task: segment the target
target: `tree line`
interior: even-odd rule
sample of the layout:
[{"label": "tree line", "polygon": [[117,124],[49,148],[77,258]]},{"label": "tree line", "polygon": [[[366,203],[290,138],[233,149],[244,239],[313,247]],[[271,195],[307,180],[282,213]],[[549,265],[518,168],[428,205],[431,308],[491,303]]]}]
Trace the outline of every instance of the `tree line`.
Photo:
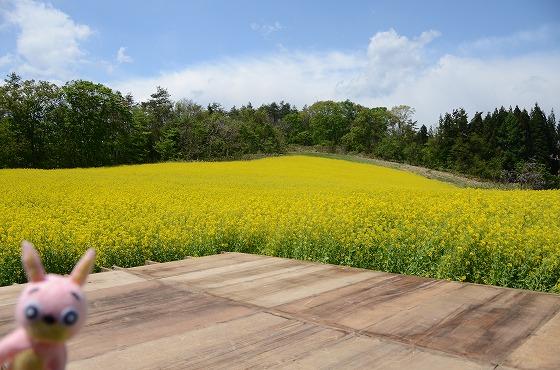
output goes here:
[{"label": "tree line", "polygon": [[256,108],[250,104],[226,109],[216,102],[205,107],[185,99],[173,101],[167,91],[159,86],[147,101],[137,102],[129,95],[124,95],[101,84],[83,80],[71,81],[61,86],[45,81],[25,80],[12,72],[0,87],[0,168],[30,167],[35,168],[60,168],[102,166],[177,160],[203,160],[234,159],[253,154],[285,153],[290,145],[313,146],[331,150],[341,150],[372,155],[380,158],[458,172],[496,181],[516,182],[528,187],[539,188],[559,187],[560,126],[552,112],[547,116],[537,104],[530,110],[500,107],[487,114],[478,112],[469,120],[464,108],[442,115],[435,127],[419,126],[413,119],[414,110],[407,106],[369,108],[349,101],[320,101],[300,109],[286,102],[266,104]]}]

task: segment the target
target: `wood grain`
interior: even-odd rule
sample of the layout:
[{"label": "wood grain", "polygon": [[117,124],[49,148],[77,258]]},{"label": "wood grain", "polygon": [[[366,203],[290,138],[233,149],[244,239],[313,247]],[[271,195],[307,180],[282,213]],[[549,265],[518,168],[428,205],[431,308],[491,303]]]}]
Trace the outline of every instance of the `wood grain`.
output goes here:
[{"label": "wood grain", "polygon": [[[278,258],[231,253],[92,274],[86,288],[90,306],[87,326],[69,344],[69,369],[240,369],[244,368],[349,369],[552,369],[560,369],[560,296],[527,291],[459,283]],[[14,328],[13,313],[15,300],[22,286],[0,287],[0,336]]]}]

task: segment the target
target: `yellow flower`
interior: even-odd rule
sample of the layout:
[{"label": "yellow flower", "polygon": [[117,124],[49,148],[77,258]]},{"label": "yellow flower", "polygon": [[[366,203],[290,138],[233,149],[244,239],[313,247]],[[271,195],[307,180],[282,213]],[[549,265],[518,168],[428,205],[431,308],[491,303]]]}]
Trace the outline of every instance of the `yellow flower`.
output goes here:
[{"label": "yellow flower", "polygon": [[[288,156],[249,161],[209,163],[172,163],[88,169],[54,170],[0,170],[0,283],[7,284],[22,277],[13,275],[18,259],[4,257],[7,252],[18,255],[20,239],[30,239],[52,256],[49,269],[69,270],[73,263],[72,258],[91,245],[99,251],[98,264],[141,264],[145,259],[166,260],[230,250],[312,259],[443,278],[458,277],[477,281],[552,291],[557,282],[554,278],[555,269],[544,265],[560,258],[560,191],[511,191],[464,189],[402,171],[365,164],[329,159],[300,156]],[[516,282],[510,272],[514,267],[518,273]],[[539,285],[541,281],[549,281],[546,286]]]}]

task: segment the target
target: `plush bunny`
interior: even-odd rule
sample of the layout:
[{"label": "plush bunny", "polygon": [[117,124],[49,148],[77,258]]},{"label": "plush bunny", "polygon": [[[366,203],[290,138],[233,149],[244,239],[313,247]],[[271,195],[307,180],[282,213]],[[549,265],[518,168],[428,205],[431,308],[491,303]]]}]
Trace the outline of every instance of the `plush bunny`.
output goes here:
[{"label": "plush bunny", "polygon": [[94,263],[95,253],[93,249],[88,250],[75,267],[69,277],[52,274],[46,275],[39,256],[31,243],[22,241],[22,260],[29,282],[25,287],[19,298],[16,308],[16,320],[19,327],[0,341],[0,365],[4,363],[7,369],[20,370],[64,370],[66,365],[66,348],[65,341],[77,333],[85,323],[87,307],[85,296],[80,287],[84,285]]}]

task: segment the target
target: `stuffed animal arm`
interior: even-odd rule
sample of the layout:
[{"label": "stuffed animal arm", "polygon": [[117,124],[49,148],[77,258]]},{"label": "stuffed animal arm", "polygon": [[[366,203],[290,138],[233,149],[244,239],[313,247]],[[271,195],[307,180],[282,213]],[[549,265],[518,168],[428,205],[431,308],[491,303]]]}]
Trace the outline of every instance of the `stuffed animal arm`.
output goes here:
[{"label": "stuffed animal arm", "polygon": [[86,282],[88,276],[94,264],[95,254],[94,249],[89,249],[79,261],[69,276],[62,276],[54,274],[46,274],[37,252],[31,243],[22,241],[22,261],[29,282],[24,288],[18,300],[16,307],[16,321],[19,327],[0,341],[0,369],[3,363],[8,369],[19,370],[64,370],[66,363],[66,341],[78,332],[85,322],[87,311],[87,305],[85,296],[81,288]]}]

